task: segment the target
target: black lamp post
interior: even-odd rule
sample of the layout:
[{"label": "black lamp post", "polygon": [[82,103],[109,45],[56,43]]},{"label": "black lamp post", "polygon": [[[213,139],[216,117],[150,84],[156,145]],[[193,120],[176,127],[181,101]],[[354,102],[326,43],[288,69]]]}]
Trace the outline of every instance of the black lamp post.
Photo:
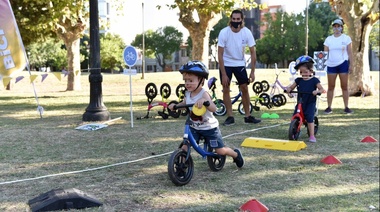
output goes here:
[{"label": "black lamp post", "polygon": [[90,102],[82,118],[83,121],[103,121],[110,120],[110,115],[107,109],[103,103],[102,96],[102,79],[100,61],[100,46],[99,31],[98,8],[98,0],[90,0],[90,44],[90,73],[89,77],[90,87]]}]

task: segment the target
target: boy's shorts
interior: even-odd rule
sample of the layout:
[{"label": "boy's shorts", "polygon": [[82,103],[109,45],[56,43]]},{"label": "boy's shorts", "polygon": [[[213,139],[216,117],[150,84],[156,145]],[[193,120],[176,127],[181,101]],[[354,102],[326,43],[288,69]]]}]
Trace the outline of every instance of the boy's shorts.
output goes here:
[{"label": "boy's shorts", "polygon": [[206,142],[209,142],[211,147],[214,148],[220,148],[224,147],[224,144],[222,138],[221,132],[219,128],[215,128],[208,130],[196,130],[190,127],[191,132],[195,140],[196,140],[198,144],[201,136],[202,137],[204,138]]},{"label": "boy's shorts", "polygon": [[[232,76],[233,73],[235,77],[238,82],[239,85],[244,84],[249,84],[249,80],[246,69],[244,66],[235,67],[231,67],[225,66],[225,70],[228,77],[231,82]],[[219,71],[221,82],[223,81],[221,71],[220,73],[220,69]]]}]

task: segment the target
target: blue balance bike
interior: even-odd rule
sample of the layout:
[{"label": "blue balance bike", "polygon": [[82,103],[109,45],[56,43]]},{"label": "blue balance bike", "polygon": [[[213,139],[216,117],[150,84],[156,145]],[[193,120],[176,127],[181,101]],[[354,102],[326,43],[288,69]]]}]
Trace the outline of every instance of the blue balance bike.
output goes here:
[{"label": "blue balance bike", "polygon": [[[207,158],[208,165],[212,171],[220,171],[224,167],[226,156],[219,155],[215,153],[213,148],[210,145],[209,141],[202,138],[199,140],[203,140],[203,147],[200,146],[198,141],[195,140],[190,130],[191,121],[190,116],[190,112],[188,112],[187,121],[186,119],[185,125],[183,139],[178,149],[173,152],[170,157],[168,163],[168,174],[170,179],[174,184],[178,186],[182,186],[187,184],[191,181],[194,171],[194,163],[191,154],[191,147],[197,152],[204,158]],[[181,108],[185,108],[189,111],[193,104],[189,104],[181,106],[175,106],[174,109],[176,110]],[[187,147],[187,151],[183,150],[182,148],[185,144]],[[209,105],[209,102],[205,102],[204,105]]]}]

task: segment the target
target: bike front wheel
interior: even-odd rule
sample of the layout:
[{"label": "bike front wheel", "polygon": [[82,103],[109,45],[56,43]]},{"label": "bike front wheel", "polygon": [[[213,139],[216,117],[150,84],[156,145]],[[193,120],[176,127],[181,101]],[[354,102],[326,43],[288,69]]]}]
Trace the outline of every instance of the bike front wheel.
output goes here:
[{"label": "bike front wheel", "polygon": [[219,116],[224,116],[227,112],[226,106],[225,105],[223,101],[224,100],[218,99],[214,101],[215,104],[217,108],[215,112],[214,111],[214,115]]},{"label": "bike front wheel", "polygon": [[[209,167],[212,171],[219,171],[223,169],[225,163],[226,157],[225,155],[220,155],[215,157],[211,156],[207,156],[207,160]],[[213,148],[208,145],[208,148],[207,148],[209,152],[213,152],[214,150]]]},{"label": "bike front wheel", "polygon": [[289,131],[287,132],[289,132],[288,136],[289,140],[297,140],[299,138],[300,134],[299,126],[300,122],[299,119],[296,119],[292,120],[289,127]]},{"label": "bike front wheel", "polygon": [[188,184],[191,180],[193,175],[194,169],[194,164],[191,156],[190,154],[188,158],[186,161],[187,152],[181,149],[178,149],[173,152],[170,157],[168,163],[168,174],[171,181],[177,186],[182,186]]},{"label": "bike front wheel", "polygon": [[[245,111],[243,105],[243,104],[241,101],[238,106],[238,110],[241,115],[245,115]],[[249,108],[249,112],[252,113],[254,107],[253,107],[252,103],[250,103]]]}]

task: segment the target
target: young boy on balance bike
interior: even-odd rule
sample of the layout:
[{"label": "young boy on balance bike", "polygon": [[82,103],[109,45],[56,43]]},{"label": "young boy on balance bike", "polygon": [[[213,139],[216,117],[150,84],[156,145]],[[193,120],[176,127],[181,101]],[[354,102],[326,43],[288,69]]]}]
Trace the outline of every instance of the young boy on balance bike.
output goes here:
[{"label": "young boy on balance bike", "polygon": [[[195,104],[193,107],[202,108],[205,102],[209,102],[209,106],[207,106],[206,112],[200,116],[195,115],[191,109],[190,116],[192,123],[190,128],[194,138],[198,141],[202,137],[210,142],[210,146],[215,149],[215,152],[220,155],[226,155],[231,156],[238,167],[241,168],[244,164],[244,159],[239,149],[234,150],[224,145],[219,127],[219,123],[212,113],[216,111],[216,105],[212,101],[210,95],[203,87],[205,80],[208,79],[209,71],[201,61],[190,61],[181,67],[179,71],[182,74],[186,89],[184,100],[177,105]],[[169,104],[169,109],[173,111],[175,104]],[[187,146],[183,144],[182,148],[187,152]]]}]

